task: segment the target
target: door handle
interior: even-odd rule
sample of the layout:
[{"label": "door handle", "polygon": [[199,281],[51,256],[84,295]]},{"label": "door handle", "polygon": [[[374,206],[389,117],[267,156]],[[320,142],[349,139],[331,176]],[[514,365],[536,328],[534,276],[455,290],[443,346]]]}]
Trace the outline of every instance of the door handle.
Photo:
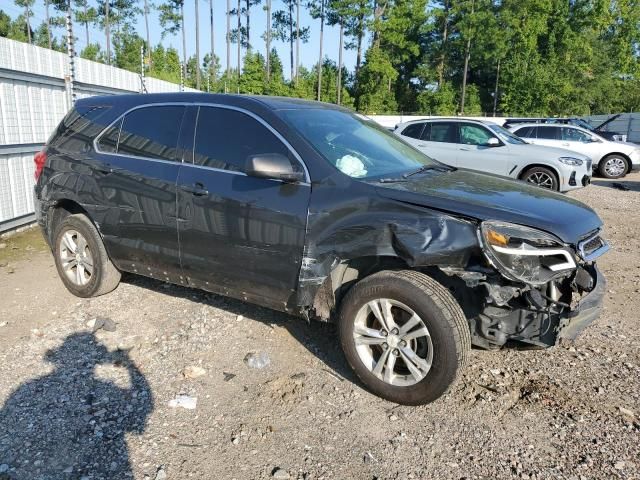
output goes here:
[{"label": "door handle", "polygon": [[420,147],[425,148],[429,145],[423,144],[418,144],[417,146]]},{"label": "door handle", "polygon": [[471,151],[471,149],[469,148],[459,148],[459,150],[464,151]]},{"label": "door handle", "polygon": [[209,193],[207,189],[205,188],[203,184],[198,182],[192,185],[181,185],[180,188],[184,191],[192,194],[195,196],[207,196]]},{"label": "door handle", "polygon": [[567,147],[571,145],[568,143],[562,143],[562,146],[567,146]]}]

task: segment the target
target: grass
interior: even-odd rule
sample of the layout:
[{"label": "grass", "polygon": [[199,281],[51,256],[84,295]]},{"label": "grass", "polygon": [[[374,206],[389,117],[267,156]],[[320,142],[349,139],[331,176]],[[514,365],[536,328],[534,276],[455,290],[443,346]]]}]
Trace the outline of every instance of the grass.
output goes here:
[{"label": "grass", "polygon": [[0,246],[7,245],[0,249],[0,266],[6,266],[10,263],[18,261],[27,257],[32,253],[44,252],[48,250],[48,246],[39,227],[33,227],[19,233],[14,234],[8,237],[0,238]]}]

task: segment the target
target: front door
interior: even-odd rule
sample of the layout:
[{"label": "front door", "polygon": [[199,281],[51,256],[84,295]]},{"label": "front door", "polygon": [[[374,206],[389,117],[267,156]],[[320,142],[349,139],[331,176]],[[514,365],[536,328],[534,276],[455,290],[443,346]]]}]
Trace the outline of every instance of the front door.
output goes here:
[{"label": "front door", "polygon": [[295,291],[303,254],[310,189],[309,183],[290,184],[275,180],[247,176],[244,171],[247,157],[256,154],[280,153],[288,157],[296,169],[304,169],[284,142],[267,126],[249,113],[228,107],[200,106],[198,110],[192,149],[193,157],[191,164],[184,163],[179,172],[178,183],[179,236],[183,274],[189,283],[197,287],[235,297],[250,300],[282,310]]},{"label": "front door", "polygon": [[[491,173],[504,176],[508,176],[510,172],[516,163],[512,153],[509,152],[509,147],[500,140],[487,128],[481,125],[470,123],[459,123],[459,136],[458,153],[456,165],[459,167]],[[489,139],[495,139],[500,142],[496,145],[489,145]]]}]

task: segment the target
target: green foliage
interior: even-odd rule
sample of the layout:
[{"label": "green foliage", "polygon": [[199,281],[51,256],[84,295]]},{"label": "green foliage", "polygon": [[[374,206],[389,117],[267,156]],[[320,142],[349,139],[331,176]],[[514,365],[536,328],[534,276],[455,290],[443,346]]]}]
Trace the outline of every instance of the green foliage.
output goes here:
[{"label": "green foliage", "polygon": [[365,62],[359,73],[358,82],[359,110],[369,114],[378,114],[398,111],[396,100],[391,86],[398,76],[398,72],[394,68],[388,53],[379,48],[373,47],[367,51]]},{"label": "green foliage", "polygon": [[421,91],[417,97],[417,113],[431,115],[435,115],[448,116],[455,115],[458,107],[458,102],[456,96],[456,92],[451,83],[445,82],[437,88]]}]

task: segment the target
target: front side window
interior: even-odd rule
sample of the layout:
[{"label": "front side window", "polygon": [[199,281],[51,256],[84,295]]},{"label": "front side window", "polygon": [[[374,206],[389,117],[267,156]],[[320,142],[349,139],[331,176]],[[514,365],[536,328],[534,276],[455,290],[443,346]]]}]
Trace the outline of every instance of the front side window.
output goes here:
[{"label": "front side window", "polygon": [[586,143],[590,141],[591,137],[585,133],[579,130],[573,128],[565,127],[562,130],[562,140],[567,141],[581,142]]},{"label": "front side window", "polygon": [[470,145],[480,146],[487,145],[490,138],[496,138],[486,129],[477,125],[469,124],[460,124],[460,143]]},{"label": "front side window", "polygon": [[185,107],[181,106],[152,106],[136,109],[125,115],[120,132],[117,153],[120,154],[148,158],[175,161],[176,159],[178,138]]},{"label": "front side window", "polygon": [[289,158],[295,171],[303,171],[302,167],[282,141],[260,122],[251,116],[236,110],[216,107],[203,107],[199,108],[194,147],[194,162],[198,165],[227,170],[244,172],[248,156],[260,154],[280,154]]},{"label": "front side window", "polygon": [[546,126],[537,127],[537,139],[558,140],[559,138],[560,128],[556,127]]},{"label": "front side window", "polygon": [[419,139],[421,135],[423,127],[424,127],[424,123],[415,123],[408,126],[402,131],[402,135],[416,139]]},{"label": "front side window", "polygon": [[412,171],[425,165],[442,165],[405,143],[402,139],[365,117],[340,110],[320,108],[298,109],[280,110],[276,112],[291,128],[299,132],[314,148],[321,156],[338,169],[351,177],[368,179],[393,176]]}]

